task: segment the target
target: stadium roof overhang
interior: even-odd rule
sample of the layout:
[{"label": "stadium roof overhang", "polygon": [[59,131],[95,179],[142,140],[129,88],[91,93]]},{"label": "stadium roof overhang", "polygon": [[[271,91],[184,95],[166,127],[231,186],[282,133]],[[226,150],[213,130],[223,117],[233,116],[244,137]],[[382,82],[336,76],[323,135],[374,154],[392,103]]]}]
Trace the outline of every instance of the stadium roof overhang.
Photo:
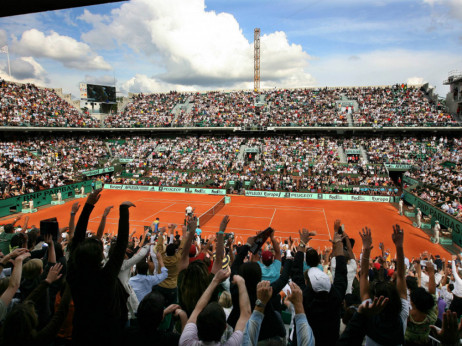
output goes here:
[{"label": "stadium roof overhang", "polygon": [[0,17],[4,17],[40,12],[47,11],[51,11],[71,8],[78,7],[96,5],[115,2],[128,1],[126,0],[55,0],[42,0],[38,1],[24,0],[18,0],[14,1],[9,1],[2,4],[2,9],[0,12]]}]

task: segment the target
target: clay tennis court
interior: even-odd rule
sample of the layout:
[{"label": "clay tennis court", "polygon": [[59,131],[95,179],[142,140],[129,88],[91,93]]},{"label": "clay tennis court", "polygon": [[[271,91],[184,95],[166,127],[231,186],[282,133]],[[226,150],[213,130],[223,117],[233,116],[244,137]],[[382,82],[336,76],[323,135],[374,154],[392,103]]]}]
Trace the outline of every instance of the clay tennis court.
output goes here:
[{"label": "clay tennis court", "polygon": [[[202,227],[204,237],[217,232],[221,220],[224,215],[230,216],[227,232],[233,232],[238,240],[244,243],[248,237],[271,225],[276,231],[276,236],[285,239],[289,237],[298,238],[298,230],[304,227],[318,233],[309,244],[315,248],[329,246],[335,219],[340,219],[345,226],[345,230],[351,238],[355,238],[356,242],[354,253],[359,256],[361,249],[361,242],[358,232],[365,225],[372,229],[375,247],[372,251],[374,256],[379,254],[378,243],[383,242],[386,249],[390,249],[394,256],[394,245],[391,239],[392,225],[399,223],[405,230],[405,255],[409,258],[416,257],[425,250],[449,259],[451,254],[439,245],[431,243],[428,235],[413,226],[411,220],[403,216],[399,216],[396,209],[388,203],[331,201],[257,197],[231,196],[231,203],[227,204]],[[183,224],[185,209],[189,203],[194,208],[197,215],[203,214],[221,200],[224,196],[200,195],[175,193],[103,190],[101,197],[90,218],[89,230],[96,232],[105,206],[114,205],[114,209],[108,215],[105,232],[117,233],[118,217],[118,205],[125,200],[132,201],[137,207],[130,209],[130,229],[138,235],[144,231],[144,226],[150,225],[158,216],[162,226],[172,223]],[[57,217],[61,227],[68,225],[71,207],[75,201],[79,201],[83,207],[85,199],[68,201],[62,205],[44,208],[30,215],[29,225],[39,225],[39,221],[51,217]],[[8,218],[0,223],[6,223],[14,218]],[[181,235],[181,228],[177,229]]]}]

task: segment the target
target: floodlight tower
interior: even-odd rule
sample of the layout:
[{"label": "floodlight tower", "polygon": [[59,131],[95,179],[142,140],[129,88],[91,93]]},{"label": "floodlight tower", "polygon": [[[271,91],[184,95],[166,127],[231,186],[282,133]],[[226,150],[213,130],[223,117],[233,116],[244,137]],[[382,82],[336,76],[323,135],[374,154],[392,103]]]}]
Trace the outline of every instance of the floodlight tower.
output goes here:
[{"label": "floodlight tower", "polygon": [[254,31],[254,90],[255,92],[259,92],[260,86],[260,28],[255,28]]}]

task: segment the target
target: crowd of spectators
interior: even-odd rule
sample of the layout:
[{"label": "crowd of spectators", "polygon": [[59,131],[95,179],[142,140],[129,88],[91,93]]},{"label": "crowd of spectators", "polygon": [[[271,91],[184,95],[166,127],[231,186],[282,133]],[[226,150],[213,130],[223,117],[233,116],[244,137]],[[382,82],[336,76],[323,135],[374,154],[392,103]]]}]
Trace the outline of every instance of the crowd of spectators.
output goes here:
[{"label": "crowd of spectators", "polygon": [[148,136],[112,137],[108,138],[96,136],[64,136],[51,140],[44,137],[24,140],[13,140],[0,142],[0,174],[3,179],[0,187],[3,198],[62,185],[82,178],[82,172],[95,168],[117,166],[114,174],[107,175],[106,182],[149,185],[222,188],[285,191],[292,192],[345,193],[397,196],[400,186],[400,180],[394,181],[388,172],[388,165],[403,165],[410,169],[406,175],[445,195],[449,194],[452,199],[460,199],[462,192],[462,174],[460,169],[461,141],[457,138],[435,137],[394,137],[372,138],[356,137],[344,139],[334,137],[302,136],[291,135],[269,137],[213,136],[154,137]]},{"label": "crowd of spectators", "polygon": [[447,113],[442,110],[438,109],[437,105],[431,103],[425,96],[424,92],[418,88],[398,84],[391,87],[368,87],[351,89],[349,93],[349,97],[356,100],[359,105],[358,111],[352,113],[353,122],[361,126],[387,127],[388,126],[448,126],[456,124],[456,121]]},{"label": "crowd of spectators", "polygon": [[98,127],[98,123],[95,119],[88,115],[80,112],[61,97],[54,90],[43,88],[39,88],[32,84],[18,84],[5,81],[0,79],[0,126],[23,126],[46,127]]},{"label": "crowd of spectators", "polygon": [[175,116],[172,111],[176,105],[184,102],[186,95],[175,92],[169,92],[171,93],[157,94],[159,93],[149,94],[140,94],[134,95],[130,101],[120,113],[115,114],[111,114],[105,118],[104,123],[106,127],[122,128],[131,127],[170,127]]},{"label": "crowd of spectators", "polygon": [[454,256],[449,260],[425,251],[410,260],[406,255],[404,241],[407,231],[396,225],[388,231],[394,245],[392,250],[373,242],[373,230],[366,227],[359,233],[361,245],[351,237],[352,233],[335,220],[330,247],[314,249],[311,244],[317,233],[303,228],[298,237],[281,239],[273,229],[238,242],[239,236],[224,238],[230,216],[224,216],[215,234],[206,236],[197,227],[197,218],[192,214],[186,216],[184,226],[155,222],[141,234],[134,235],[130,226],[130,214],[135,205],[128,201],[120,203],[117,235],[105,231],[106,220],[114,206],[106,204],[96,233],[88,227],[90,218],[95,218],[94,205],[110,202],[101,197],[101,190],[94,190],[82,206],[77,202],[72,205],[68,226],[59,229],[56,233],[28,225],[28,218],[19,226],[21,216],[3,227],[0,237],[0,345],[80,345],[109,344],[116,345],[157,343],[163,345],[255,345],[260,344],[283,345],[425,345],[436,339],[443,345],[458,345],[462,326],[458,321],[462,314],[461,256]]},{"label": "crowd of spectators", "polygon": [[0,184],[0,193],[2,198],[6,198],[64,185],[82,179],[81,173],[92,168],[99,168],[107,164],[108,151],[102,139],[98,139],[86,137],[59,137],[52,139],[44,137],[37,137],[33,139],[0,141],[0,176],[2,180]]},{"label": "crowd of spectators", "polygon": [[[249,127],[328,126],[372,126],[377,127],[400,126],[453,126],[458,125],[457,121],[437,105],[430,102],[421,89],[398,84],[390,87],[320,88],[308,89],[284,89],[264,90],[259,93],[251,91],[213,91],[202,93],[181,93],[173,91],[168,93],[134,94],[126,105],[117,113],[107,115],[102,126],[116,128],[177,127]],[[78,110],[65,101],[52,90],[39,88],[31,84],[17,84],[0,80],[0,124],[8,126],[93,127],[100,127],[100,123],[89,115]]]}]

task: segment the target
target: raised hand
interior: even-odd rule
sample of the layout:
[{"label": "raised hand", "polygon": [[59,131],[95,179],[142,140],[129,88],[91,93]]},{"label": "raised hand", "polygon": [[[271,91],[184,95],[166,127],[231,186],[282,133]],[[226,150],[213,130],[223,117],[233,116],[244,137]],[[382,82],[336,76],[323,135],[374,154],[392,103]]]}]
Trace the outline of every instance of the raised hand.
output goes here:
[{"label": "raised hand", "polygon": [[245,285],[245,281],[243,277],[239,275],[235,275],[234,274],[232,283],[237,285],[241,283],[244,283]]},{"label": "raised hand", "polygon": [[164,316],[170,313],[173,313],[177,310],[182,308],[177,304],[172,304],[170,305],[166,308],[164,310]]},{"label": "raised hand", "polygon": [[393,226],[393,230],[392,239],[396,247],[402,247],[403,245],[404,233],[403,231],[398,224],[397,224]]},{"label": "raised hand", "polygon": [[298,305],[303,304],[303,295],[302,291],[298,285],[296,283],[292,282],[289,285],[291,289],[291,293],[287,296],[287,299],[294,305]]},{"label": "raised hand", "polygon": [[337,233],[340,228],[341,224],[341,220],[340,219],[336,219],[334,223],[334,232],[336,232]]},{"label": "raised hand", "polygon": [[228,224],[230,220],[229,216],[227,215],[225,215],[222,220],[220,224],[219,231],[220,233],[224,233],[226,230]]},{"label": "raised hand", "polygon": [[306,228],[302,228],[302,230],[299,230],[300,240],[301,241],[305,244],[309,244],[308,243],[312,238],[312,236],[316,235],[316,232],[309,232]]},{"label": "raised hand", "polygon": [[[219,283],[220,283],[226,280],[230,275],[230,271],[222,269],[220,269],[215,275],[213,279],[213,280],[218,282]],[[235,275],[234,278],[237,276],[239,275]],[[243,281],[242,277],[241,278]],[[234,283],[234,280],[233,281]]]},{"label": "raised hand", "polygon": [[74,202],[76,203],[73,203],[71,210],[71,212],[75,214],[80,209],[80,205],[79,202]]},{"label": "raised hand", "polygon": [[459,345],[459,340],[462,329],[462,322],[458,325],[457,313],[447,310],[443,315],[442,328],[438,331],[434,325],[429,327],[434,330],[436,334],[437,339],[444,345]]},{"label": "raised hand", "polygon": [[57,263],[52,267],[50,269],[47,276],[46,281],[50,284],[56,281],[61,278],[62,274],[60,274],[61,271],[63,266],[62,265],[61,263]]},{"label": "raised hand", "polygon": [[265,304],[271,299],[273,291],[269,281],[260,281],[257,285],[257,298]]},{"label": "raised hand", "polygon": [[100,198],[100,194],[102,190],[102,188],[98,189],[97,189],[91,192],[87,198],[87,199],[86,203],[89,204],[94,205],[98,202]]},{"label": "raised hand", "polygon": [[362,240],[363,245],[363,249],[367,249],[369,250],[373,248],[372,243],[371,229],[367,227],[366,227],[362,229],[362,234],[360,231],[359,234]]},{"label": "raised hand", "polygon": [[53,241],[52,236],[51,234],[46,234],[44,237],[44,242],[49,245],[51,245]]},{"label": "raised hand", "polygon": [[379,298],[375,297],[371,305],[369,301],[368,302],[367,300],[365,304],[361,304],[358,309],[358,312],[367,316],[373,316],[378,314],[385,308],[387,304],[389,299],[384,297],[385,296],[380,296]]},{"label": "raised hand", "polygon": [[187,224],[188,232],[195,233],[195,231],[197,227],[197,216],[194,215],[190,217]]},{"label": "raised hand", "polygon": [[114,206],[110,206],[106,207],[103,213],[103,217],[106,217],[109,213],[113,207]]}]

